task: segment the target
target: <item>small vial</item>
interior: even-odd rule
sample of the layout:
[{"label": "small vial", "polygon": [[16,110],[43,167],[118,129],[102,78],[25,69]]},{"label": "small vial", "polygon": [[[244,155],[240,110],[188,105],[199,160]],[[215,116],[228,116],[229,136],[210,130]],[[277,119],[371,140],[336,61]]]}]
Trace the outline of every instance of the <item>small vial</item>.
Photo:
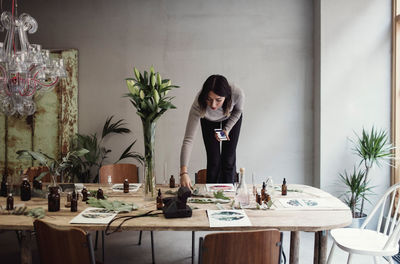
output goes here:
[{"label": "small vial", "polygon": [[282,187],[282,195],[285,196],[287,195],[287,189],[286,180],[284,177]]},{"label": "small vial", "polygon": [[125,179],[124,183],[123,184],[123,192],[125,193],[129,193],[129,184],[128,179]]},{"label": "small vial", "polygon": [[86,188],[87,187],[83,187],[82,194],[82,201],[87,201],[88,199],[88,192]]},{"label": "small vial", "polygon": [[6,211],[7,210],[13,210],[14,206],[14,200],[12,194],[13,193],[9,193],[7,199]]},{"label": "small vial", "polygon": [[171,175],[170,182],[170,188],[175,188],[175,179],[173,175]]},{"label": "small vial", "polygon": [[162,198],[161,194],[161,190],[159,188],[158,193],[158,195],[156,201],[157,206],[157,210],[162,210],[163,206]]}]

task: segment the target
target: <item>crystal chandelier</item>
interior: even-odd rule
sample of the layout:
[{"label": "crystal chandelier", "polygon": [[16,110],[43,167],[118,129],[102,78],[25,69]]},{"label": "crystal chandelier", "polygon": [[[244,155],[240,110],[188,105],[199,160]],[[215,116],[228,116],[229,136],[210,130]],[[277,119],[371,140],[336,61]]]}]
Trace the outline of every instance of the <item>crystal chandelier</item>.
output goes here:
[{"label": "crystal chandelier", "polygon": [[33,115],[36,110],[36,105],[32,98],[39,92],[46,92],[53,88],[62,77],[66,77],[66,73],[64,67],[62,59],[50,59],[50,54],[49,50],[41,49],[41,46],[37,44],[30,44],[28,40],[27,33],[35,33],[38,27],[36,20],[28,14],[24,13],[17,17],[16,11],[14,14],[14,0],[12,0],[12,13],[7,11],[2,13],[0,19],[2,27],[7,31],[5,38],[4,43],[0,43],[0,111],[9,116],[16,114],[23,116]]}]

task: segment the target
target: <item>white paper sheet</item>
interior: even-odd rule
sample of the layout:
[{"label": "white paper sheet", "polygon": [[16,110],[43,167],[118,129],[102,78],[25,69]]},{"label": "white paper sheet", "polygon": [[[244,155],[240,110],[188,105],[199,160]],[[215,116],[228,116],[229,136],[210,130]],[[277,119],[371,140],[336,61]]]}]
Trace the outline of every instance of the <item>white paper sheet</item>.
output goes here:
[{"label": "white paper sheet", "polygon": [[210,227],[216,227],[237,226],[250,226],[252,225],[247,215],[244,210],[207,210],[208,220],[209,218]]},{"label": "white paper sheet", "polygon": [[235,190],[233,184],[225,183],[220,183],[216,184],[206,184],[207,193],[208,192],[210,192],[221,191],[221,190],[225,192],[234,192]]},{"label": "white paper sheet", "polygon": [[78,215],[71,220],[69,224],[108,224],[117,214],[113,212],[107,212],[107,210],[103,208],[100,208],[91,207],[87,208]]},{"label": "white paper sheet", "polygon": [[335,209],[333,208],[342,209],[348,208],[342,203],[339,200],[335,201],[331,199],[317,198],[280,198],[278,199],[277,199],[284,209],[285,208],[290,208],[311,209],[319,209],[328,208]]},{"label": "white paper sheet", "polygon": [[[129,192],[137,192],[141,185],[141,183],[129,183]],[[115,192],[123,192],[123,184],[114,184],[112,187],[112,191]]]}]

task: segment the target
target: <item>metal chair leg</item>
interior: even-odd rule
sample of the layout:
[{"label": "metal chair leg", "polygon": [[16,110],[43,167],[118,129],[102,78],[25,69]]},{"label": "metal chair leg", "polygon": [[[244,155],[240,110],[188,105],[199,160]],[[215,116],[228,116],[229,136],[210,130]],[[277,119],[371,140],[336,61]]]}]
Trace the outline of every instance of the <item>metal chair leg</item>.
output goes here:
[{"label": "metal chair leg", "polygon": [[141,245],[142,235],[142,229],[139,234],[139,238],[138,245]]},{"label": "metal chair leg", "polygon": [[335,243],[336,242],[333,242],[332,247],[330,251],[329,256],[327,262],[327,264],[331,264],[332,262],[333,255],[335,251],[336,248]]},{"label": "metal chair leg", "polygon": [[97,250],[98,238],[98,231],[96,231],[95,239],[95,243],[94,250],[96,251]]},{"label": "metal chair leg", "polygon": [[105,231],[102,231],[102,258],[103,264],[105,263],[105,252],[104,243],[104,239]]},{"label": "metal chair leg", "polygon": [[192,231],[192,264],[194,264],[195,250],[195,231]]},{"label": "metal chair leg", "polygon": [[151,243],[152,257],[152,263],[155,264],[154,249],[153,233],[153,232],[154,231],[150,231],[151,235]]}]

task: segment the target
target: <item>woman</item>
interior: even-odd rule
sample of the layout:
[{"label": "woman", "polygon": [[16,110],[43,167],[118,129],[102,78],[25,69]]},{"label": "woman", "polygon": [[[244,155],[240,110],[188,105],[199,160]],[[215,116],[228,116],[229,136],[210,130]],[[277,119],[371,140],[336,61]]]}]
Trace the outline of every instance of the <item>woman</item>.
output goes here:
[{"label": "woman", "polygon": [[[244,102],[244,93],[238,88],[229,84],[226,78],[220,75],[211,75],[204,83],[202,89],[195,99],[190,110],[186,128],[185,136],[182,144],[180,160],[181,165],[180,174],[180,179],[181,185],[192,188],[192,184],[188,172],[188,166],[194,137],[200,123],[207,155],[207,183],[233,183],[236,172],[236,148],[240,132]],[[220,140],[214,129],[222,128],[228,140],[222,142],[222,149],[220,146]]]}]

